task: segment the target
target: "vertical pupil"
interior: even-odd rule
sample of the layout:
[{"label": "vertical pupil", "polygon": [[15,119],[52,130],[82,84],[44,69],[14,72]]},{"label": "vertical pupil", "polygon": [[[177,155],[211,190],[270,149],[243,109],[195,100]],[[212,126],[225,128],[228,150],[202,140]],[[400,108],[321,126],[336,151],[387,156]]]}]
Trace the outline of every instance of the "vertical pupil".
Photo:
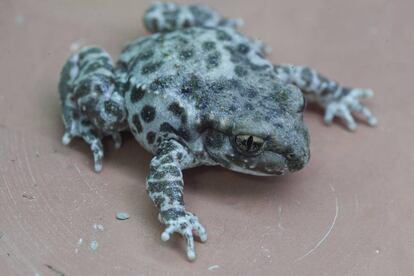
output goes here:
[{"label": "vertical pupil", "polygon": [[247,140],[247,151],[250,151],[251,148],[253,143],[253,136],[249,136],[249,138]]}]

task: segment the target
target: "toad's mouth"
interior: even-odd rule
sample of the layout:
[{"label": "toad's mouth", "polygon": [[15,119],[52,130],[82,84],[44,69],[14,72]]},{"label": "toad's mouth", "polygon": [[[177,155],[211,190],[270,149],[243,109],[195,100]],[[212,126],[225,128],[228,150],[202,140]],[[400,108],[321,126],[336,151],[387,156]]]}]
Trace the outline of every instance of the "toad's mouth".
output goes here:
[{"label": "toad's mouth", "polygon": [[243,173],[252,174],[250,175],[266,176],[283,175],[289,172],[288,165],[286,158],[281,155],[277,153],[271,152],[264,152],[261,156],[257,156],[253,158],[236,156],[233,154],[226,154],[225,157],[228,161],[222,166],[224,166],[231,170]]}]

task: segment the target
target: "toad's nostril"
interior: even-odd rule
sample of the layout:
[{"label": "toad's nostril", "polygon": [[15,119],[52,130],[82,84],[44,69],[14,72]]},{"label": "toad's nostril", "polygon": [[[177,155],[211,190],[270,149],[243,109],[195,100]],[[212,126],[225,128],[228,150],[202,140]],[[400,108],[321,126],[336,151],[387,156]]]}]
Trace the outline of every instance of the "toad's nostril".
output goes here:
[{"label": "toad's nostril", "polygon": [[301,151],[297,152],[299,153],[291,152],[290,152],[285,155],[287,160],[287,164],[290,172],[298,171],[299,170],[303,168],[307,163],[309,159],[309,152]]}]

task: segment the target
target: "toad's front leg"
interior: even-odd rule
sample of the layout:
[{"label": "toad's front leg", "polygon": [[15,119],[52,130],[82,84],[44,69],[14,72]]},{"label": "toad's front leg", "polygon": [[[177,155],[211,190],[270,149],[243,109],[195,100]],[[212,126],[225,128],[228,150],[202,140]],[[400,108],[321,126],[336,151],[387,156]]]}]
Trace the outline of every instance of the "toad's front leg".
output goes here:
[{"label": "toad's front leg", "polygon": [[199,222],[197,217],[193,214],[185,210],[183,198],[183,191],[184,187],[183,176],[181,170],[190,166],[193,160],[186,147],[174,140],[169,140],[162,143],[154,158],[151,162],[149,175],[147,179],[147,191],[151,199],[159,210],[159,220],[167,227],[160,237],[164,241],[169,240],[171,234],[177,232],[184,236],[187,242],[187,256],[189,260],[195,260],[194,240],[193,233],[197,234],[203,242],[207,240],[207,235],[205,229]]}]

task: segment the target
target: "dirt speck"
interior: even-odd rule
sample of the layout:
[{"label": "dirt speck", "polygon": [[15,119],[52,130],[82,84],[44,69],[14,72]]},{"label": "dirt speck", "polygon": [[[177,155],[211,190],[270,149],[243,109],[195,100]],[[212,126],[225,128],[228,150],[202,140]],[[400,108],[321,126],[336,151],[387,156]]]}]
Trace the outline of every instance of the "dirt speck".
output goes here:
[{"label": "dirt speck", "polygon": [[46,267],[55,273],[55,275],[60,276],[64,276],[65,274],[54,267],[48,264],[45,264]]},{"label": "dirt speck", "polygon": [[33,195],[27,193],[23,193],[22,196],[24,198],[28,199],[29,200],[33,200],[37,198]]}]

